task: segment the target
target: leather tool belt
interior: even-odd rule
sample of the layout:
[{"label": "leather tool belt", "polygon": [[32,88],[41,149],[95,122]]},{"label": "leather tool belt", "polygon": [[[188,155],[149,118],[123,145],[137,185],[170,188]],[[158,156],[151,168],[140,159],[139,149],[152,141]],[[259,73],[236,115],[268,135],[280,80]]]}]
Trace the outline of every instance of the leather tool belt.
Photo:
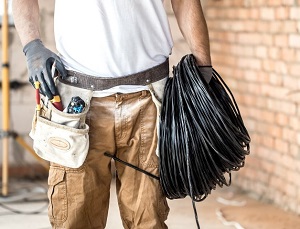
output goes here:
[{"label": "leather tool belt", "polygon": [[148,69],[137,73],[125,76],[117,77],[109,77],[93,76],[69,70],[66,78],[59,77],[59,81],[66,84],[81,88],[95,91],[108,89],[116,86],[123,85],[147,85],[153,83],[162,79],[168,76],[169,72],[169,59],[167,58],[163,63]]}]

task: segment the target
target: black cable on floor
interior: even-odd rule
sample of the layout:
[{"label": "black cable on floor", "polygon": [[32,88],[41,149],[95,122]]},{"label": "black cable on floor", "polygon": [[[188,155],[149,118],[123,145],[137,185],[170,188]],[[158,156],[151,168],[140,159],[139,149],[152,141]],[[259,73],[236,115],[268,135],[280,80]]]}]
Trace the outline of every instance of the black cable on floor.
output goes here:
[{"label": "black cable on floor", "polygon": [[[231,171],[236,171],[244,166],[245,158],[250,152],[250,137],[244,124],[236,102],[232,93],[219,74],[213,68],[213,76],[208,84],[201,74],[195,60],[194,56],[190,54],[183,57],[176,67],[173,68],[173,77],[168,79],[166,84],[162,106],[160,124],[159,155],[160,163],[160,181],[165,195],[170,199],[176,199],[190,196],[193,202],[193,206],[198,229],[200,227],[194,202],[203,201],[217,185],[221,187],[224,185],[229,186],[231,182]],[[229,173],[229,182],[225,177],[225,173]]]},{"label": "black cable on floor", "polygon": [[0,207],[1,207],[11,212],[17,214],[30,215],[37,214],[41,214],[46,208],[47,210],[48,204],[48,203],[42,207],[37,209],[38,210],[30,211],[23,211],[16,209],[13,208],[6,205],[2,203],[0,203]]}]

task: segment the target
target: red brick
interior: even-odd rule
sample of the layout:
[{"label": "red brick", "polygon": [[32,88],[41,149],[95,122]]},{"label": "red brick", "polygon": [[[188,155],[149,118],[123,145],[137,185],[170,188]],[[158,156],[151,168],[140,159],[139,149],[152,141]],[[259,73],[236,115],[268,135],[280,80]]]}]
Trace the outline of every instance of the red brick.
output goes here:
[{"label": "red brick", "polygon": [[215,53],[219,54],[220,51],[221,53],[222,49],[222,43],[218,41],[215,41],[213,37],[210,42],[210,48],[212,52],[213,50],[213,55],[217,55]]},{"label": "red brick", "polygon": [[238,56],[253,57],[254,53],[254,48],[252,46],[242,45],[236,45],[233,47],[233,51],[230,53],[234,54]]},{"label": "red brick", "polygon": [[267,59],[263,59],[265,60],[262,60],[262,69],[268,72],[274,72],[275,66],[275,61]]},{"label": "red brick", "polygon": [[[246,81],[250,81],[255,82],[258,80],[258,72],[254,70],[250,70],[250,69],[246,71],[245,70],[244,78]],[[255,105],[254,103],[253,105]]]},{"label": "red brick", "polygon": [[261,44],[268,46],[273,46],[274,44],[273,35],[271,34],[260,34]]},{"label": "red brick", "polygon": [[253,6],[265,6],[266,4],[266,0],[252,0],[251,2]]},{"label": "red brick", "polygon": [[249,16],[250,19],[258,19],[260,15],[260,12],[258,8],[250,8],[249,11],[250,11]]},{"label": "red brick", "polygon": [[300,144],[300,133],[298,133],[297,136],[297,143]]},{"label": "red brick", "polygon": [[300,7],[291,7],[290,10],[290,18],[295,20],[299,20],[300,18]]},{"label": "red brick", "polygon": [[257,30],[257,21],[249,20],[245,20],[244,23],[244,31],[247,32],[256,32]]},{"label": "red brick", "polygon": [[[296,163],[296,169],[299,173],[300,171],[300,161],[299,159]],[[300,190],[299,189],[299,191],[300,191]]]},{"label": "red brick", "polygon": [[286,127],[282,129],[282,133],[283,131],[282,135],[283,139],[289,142],[293,142],[292,143],[297,141],[297,131],[296,131]]},{"label": "red brick", "polygon": [[300,25],[298,21],[286,21],[282,23],[281,31],[279,32],[284,33],[288,33],[286,34],[294,33],[298,33],[300,29],[299,25]]},{"label": "red brick", "polygon": [[261,7],[260,10],[260,18],[263,20],[274,20],[275,18],[275,12],[273,8],[265,7]]},{"label": "red brick", "polygon": [[235,14],[236,14],[238,19],[240,19],[245,20],[243,19],[248,19],[250,14],[249,10],[244,8],[240,8],[236,9],[235,7],[234,11],[235,9]]},{"label": "red brick", "polygon": [[[297,90],[298,88],[298,83],[299,79],[296,77],[289,76],[285,76],[283,79],[283,86],[286,88],[293,90]],[[292,95],[292,94],[288,96],[290,97],[294,95]]]},{"label": "red brick", "polygon": [[281,58],[281,49],[280,51],[279,47],[268,47],[268,56],[273,59],[277,59]]},{"label": "red brick", "polygon": [[[272,125],[274,124],[270,125],[270,124],[266,127],[268,128],[267,133],[268,135],[276,138],[275,142],[275,146],[276,146],[276,142],[281,141],[282,135],[282,128],[277,126]],[[279,148],[274,148],[277,149],[278,151],[282,150]],[[284,145],[283,143],[282,145]]]},{"label": "red brick", "polygon": [[[227,31],[241,32],[245,32],[245,23],[243,21],[234,20],[232,21],[228,21],[223,23],[228,25]],[[225,27],[224,25],[222,28]],[[221,26],[220,27],[221,29]]]},{"label": "red brick", "polygon": [[256,96],[251,95],[243,93],[241,93],[241,100],[238,100],[242,103],[248,106],[252,106],[256,105]]},{"label": "red brick", "polygon": [[263,46],[258,46],[256,47],[255,48],[255,56],[259,58],[267,58],[268,56],[268,51],[267,47]]},{"label": "red brick", "polygon": [[225,1],[224,3],[226,3],[226,5],[230,7],[235,6],[236,7],[243,6],[243,1],[239,0],[232,0],[229,2]]},{"label": "red brick", "polygon": [[237,19],[237,9],[235,8],[224,8],[224,10],[223,10],[225,15],[224,18],[229,19]]},{"label": "red brick", "polygon": [[272,85],[282,85],[283,83],[283,77],[280,75],[273,73],[269,73],[269,83]]},{"label": "red brick", "polygon": [[256,21],[257,24],[256,25],[257,32],[263,33],[267,33],[265,32],[269,31],[270,22],[268,21]]},{"label": "red brick", "polygon": [[262,83],[269,83],[270,81],[270,74],[267,73],[262,71],[257,71],[257,83],[261,84]]},{"label": "red brick", "polygon": [[275,73],[281,74],[282,75],[286,75],[288,72],[288,67],[286,63],[287,62],[281,61],[276,61],[275,64]]},{"label": "red brick", "polygon": [[281,34],[280,35],[276,35],[274,36],[274,40],[275,46],[280,47],[286,47],[288,43],[289,39],[288,35],[284,34],[285,35]]},{"label": "red brick", "polygon": [[275,18],[278,19],[288,19],[289,17],[289,15],[290,11],[288,7],[282,6],[280,7],[275,8]]},{"label": "red brick", "polygon": [[209,19],[214,19],[219,18],[220,10],[219,10],[216,8],[207,8],[206,10],[206,15],[205,13],[206,16],[207,21]]},{"label": "red brick", "polygon": [[[275,141],[275,149],[280,152],[285,154],[288,153],[289,147],[289,145],[287,141],[282,140],[278,138],[276,138]],[[284,157],[286,159],[286,164],[287,162],[288,161],[291,161],[289,160],[288,159],[289,159],[291,158],[289,157],[288,158]],[[282,133],[282,128],[281,131]]]},{"label": "red brick", "polygon": [[295,1],[293,0],[282,0],[282,4],[285,5],[290,6],[294,6],[295,5]]},{"label": "red brick", "polygon": [[299,145],[297,144],[292,143],[291,145],[290,143],[289,154],[290,155],[294,158],[297,158],[299,151]]},{"label": "red brick", "polygon": [[285,167],[289,169],[291,168],[295,168],[296,164],[296,160],[292,157],[291,156],[286,154],[287,155],[283,155],[281,160],[280,163],[281,164]]},{"label": "red brick", "polygon": [[268,30],[265,32],[267,32],[278,35],[280,33],[282,33],[282,31],[285,26],[284,27],[284,22],[278,20],[278,21],[275,20],[271,22],[268,22]]},{"label": "red brick", "polygon": [[282,2],[282,0],[268,0],[268,6],[280,6]]},{"label": "red brick", "polygon": [[262,85],[261,88],[261,92],[262,94],[267,96],[271,98],[275,98],[278,99],[278,103],[280,98],[281,100],[289,91],[289,89],[281,86],[266,85]]},{"label": "red brick", "polygon": [[261,165],[262,170],[268,173],[273,173],[275,165],[267,160],[262,160]]},{"label": "red brick", "polygon": [[275,123],[281,126],[285,126],[287,125],[289,121],[289,118],[286,114],[278,113],[275,115]]},{"label": "red brick", "polygon": [[296,104],[291,102],[285,101],[280,101],[277,99],[268,99],[267,104],[267,108],[274,111],[281,112],[285,114],[295,115],[296,113]]},{"label": "red brick", "polygon": [[294,170],[289,170],[287,173],[287,174],[286,178],[288,182],[292,184],[296,184],[297,187],[300,187],[300,183],[299,174],[295,169],[296,168],[290,168]]},{"label": "red brick", "polygon": [[297,190],[294,184],[289,183],[285,185],[284,184],[285,189],[284,191],[287,196],[292,197],[296,197],[297,191]]},{"label": "red brick", "polygon": [[245,127],[246,126],[248,131],[253,131],[257,128],[256,123],[256,121],[249,119],[245,120],[244,118]]},{"label": "red brick", "polygon": [[300,48],[300,35],[296,34],[290,34],[289,37],[289,46],[293,48]]},{"label": "red brick", "polygon": [[241,68],[253,69],[254,70],[261,69],[262,63],[263,62],[259,59],[255,58],[242,57],[244,58],[238,58],[236,64],[237,62],[237,66]]},{"label": "red brick", "polygon": [[270,136],[265,135],[265,136],[262,137],[262,146],[264,146],[268,148],[270,148],[274,147],[275,141],[274,143],[274,138]]},{"label": "red brick", "polygon": [[271,176],[270,183],[271,188],[276,188],[274,189],[280,190],[282,187],[281,188],[282,184],[282,180],[280,178],[273,176],[272,178]]},{"label": "red brick", "polygon": [[[300,126],[299,116],[298,118],[298,116],[294,117],[296,116],[292,116],[288,119],[290,119],[289,124],[288,126],[292,128],[292,129],[299,130]],[[300,133],[298,134],[297,135],[297,142],[300,146]]]},{"label": "red brick", "polygon": [[209,31],[214,30],[219,30],[219,23],[220,21],[216,19],[209,19],[211,20],[207,20],[207,24],[208,28]]},{"label": "red brick", "polygon": [[298,63],[296,64],[290,64],[289,67],[289,74],[295,76],[299,77],[300,75],[300,64]]},{"label": "red brick", "polygon": [[294,62],[297,57],[296,55],[296,51],[295,49],[291,49],[286,47],[285,49],[284,47],[281,51],[281,56],[280,58],[286,62],[289,61]]},{"label": "red brick", "polygon": [[295,55],[295,60],[296,62],[300,62],[300,49],[294,51],[297,53],[295,54],[296,56]]},{"label": "red brick", "polygon": [[260,44],[262,41],[262,36],[260,34],[256,33],[257,34],[249,33],[239,33],[237,36],[237,41],[241,44]]}]

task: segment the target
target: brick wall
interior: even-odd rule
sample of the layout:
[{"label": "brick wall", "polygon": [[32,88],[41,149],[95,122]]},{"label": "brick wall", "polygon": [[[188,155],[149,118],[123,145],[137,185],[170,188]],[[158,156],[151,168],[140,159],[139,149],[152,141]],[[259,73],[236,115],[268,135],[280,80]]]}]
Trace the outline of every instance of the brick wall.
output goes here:
[{"label": "brick wall", "polygon": [[206,5],[206,17],[209,29],[213,64],[231,88],[239,105],[243,118],[252,138],[251,155],[247,158],[245,167],[234,175],[233,182],[246,190],[256,194],[258,198],[271,201],[287,210],[291,210],[300,214],[300,124],[300,43],[300,0],[207,0]]}]

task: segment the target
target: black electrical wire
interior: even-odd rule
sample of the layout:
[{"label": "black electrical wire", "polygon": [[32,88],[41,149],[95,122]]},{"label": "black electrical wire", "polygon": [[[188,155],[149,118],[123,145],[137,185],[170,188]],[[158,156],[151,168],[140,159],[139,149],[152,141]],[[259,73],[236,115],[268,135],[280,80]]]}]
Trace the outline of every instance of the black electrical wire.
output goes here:
[{"label": "black electrical wire", "polygon": [[[198,228],[200,227],[194,202],[202,201],[215,189],[217,185],[221,187],[224,185],[229,186],[231,183],[231,171],[236,171],[244,166],[245,158],[250,152],[250,137],[244,124],[236,102],[232,93],[219,74],[213,68],[213,75],[210,82],[206,82],[200,71],[192,54],[183,57],[179,63],[173,69],[173,77],[168,79],[166,83],[162,105],[160,124],[159,155],[160,161],[160,180],[162,188],[167,198],[172,199],[184,198],[189,195],[193,202],[196,221]],[[229,181],[225,177],[227,172],[229,175]]]},{"label": "black electrical wire", "polygon": [[147,171],[140,168],[132,164],[122,160],[114,155],[111,154],[107,152],[105,152],[104,155],[108,157],[110,157],[116,161],[121,163],[132,168],[149,176],[157,180],[159,180],[159,177],[152,174]]},{"label": "black electrical wire", "polygon": [[[29,188],[27,188],[25,193],[22,188],[20,192],[20,187],[18,187],[19,193],[14,193],[14,195],[7,197],[1,197],[0,200],[0,208],[6,209],[7,210],[12,213],[17,214],[29,215],[40,214],[48,207],[48,200],[47,198],[37,199],[30,199],[32,198],[36,198],[37,192],[32,190],[30,191],[27,190]],[[45,205],[36,209],[37,210],[26,211],[14,208],[8,205],[13,203],[17,204],[32,203],[34,202],[45,202]],[[44,191],[40,193],[43,194],[47,194],[47,190],[43,187],[39,188],[39,193],[41,188]],[[0,216],[3,215],[1,212]]]},{"label": "black electrical wire", "polygon": [[48,208],[48,203],[47,203],[43,206],[37,209],[38,210],[30,211],[24,211],[10,207],[9,206],[2,203],[0,203],[0,207],[2,207],[2,208],[7,210],[15,214],[29,215],[40,214],[44,212],[44,210]]}]

